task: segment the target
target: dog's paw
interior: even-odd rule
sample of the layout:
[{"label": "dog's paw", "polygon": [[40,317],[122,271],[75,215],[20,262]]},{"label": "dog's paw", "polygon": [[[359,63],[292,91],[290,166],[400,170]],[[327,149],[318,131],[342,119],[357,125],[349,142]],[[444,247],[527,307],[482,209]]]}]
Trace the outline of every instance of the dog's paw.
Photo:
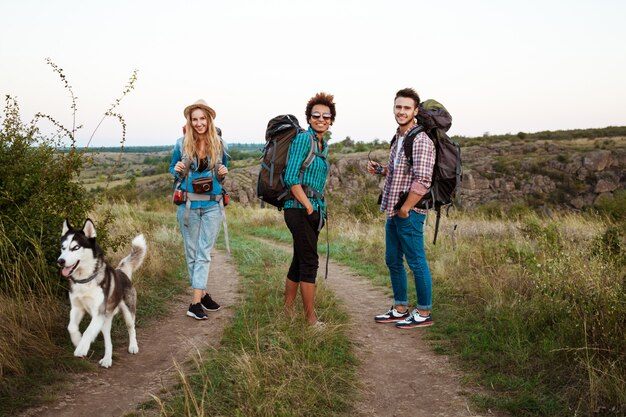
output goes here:
[{"label": "dog's paw", "polygon": [[79,357],[86,357],[89,350],[89,345],[87,344],[80,343],[76,348],[74,352],[74,356]]},{"label": "dog's paw", "polygon": [[137,343],[133,343],[129,345],[128,352],[131,354],[135,354],[139,352],[139,349]]},{"label": "dog's paw", "polygon": [[112,363],[112,358],[103,357],[99,362],[99,363],[102,367],[107,368],[111,367]]}]

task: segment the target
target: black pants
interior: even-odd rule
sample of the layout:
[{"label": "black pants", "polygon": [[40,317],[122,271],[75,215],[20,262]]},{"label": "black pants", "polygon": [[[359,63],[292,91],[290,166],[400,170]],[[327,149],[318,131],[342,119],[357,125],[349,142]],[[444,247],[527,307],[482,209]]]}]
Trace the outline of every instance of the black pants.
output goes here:
[{"label": "black pants", "polygon": [[314,211],[311,215],[307,215],[305,209],[292,208],[294,209],[284,209],[284,215],[285,221],[292,235],[293,241],[293,258],[287,276],[288,279],[295,282],[315,283],[319,262],[317,247],[319,233],[318,229],[320,220],[320,213]]}]

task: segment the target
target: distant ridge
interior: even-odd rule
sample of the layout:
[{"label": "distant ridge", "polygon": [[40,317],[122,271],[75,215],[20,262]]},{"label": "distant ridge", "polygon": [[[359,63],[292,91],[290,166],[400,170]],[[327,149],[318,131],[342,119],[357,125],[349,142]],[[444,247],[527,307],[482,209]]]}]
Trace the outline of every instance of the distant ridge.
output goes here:
[{"label": "distant ridge", "polygon": [[[626,126],[610,126],[602,128],[576,129],[547,131],[541,131],[532,133],[522,132],[497,135],[492,135],[487,132],[481,136],[474,137],[455,135],[451,137],[459,142],[463,145],[475,144],[480,141],[533,140],[568,140],[582,138],[592,139],[606,137],[626,137]],[[92,147],[87,150],[90,152],[113,152],[144,153],[172,151],[174,146],[173,145],[145,146],[105,147]],[[229,151],[254,152],[259,151],[264,146],[264,142],[254,143],[227,142]],[[56,149],[63,152],[69,151],[70,147],[60,147]]]},{"label": "distant ridge", "polygon": [[610,126],[603,128],[575,129],[565,130],[541,131],[532,133],[520,132],[516,134],[511,133],[500,135],[492,135],[487,132],[481,136],[475,137],[462,136],[454,135],[453,139],[463,141],[485,139],[497,141],[504,140],[517,140],[521,139],[538,140],[564,140],[584,138],[593,139],[603,137],[613,137],[626,136],[626,126]]},{"label": "distant ridge", "polygon": [[[91,147],[87,149],[87,152],[107,152],[114,153],[118,152],[131,153],[152,153],[157,152],[172,151],[174,147],[173,143],[172,145],[148,146],[140,146],[108,147]],[[58,147],[57,150],[63,152],[67,152],[72,148],[68,147]],[[82,150],[85,148],[78,147],[78,150]]]}]

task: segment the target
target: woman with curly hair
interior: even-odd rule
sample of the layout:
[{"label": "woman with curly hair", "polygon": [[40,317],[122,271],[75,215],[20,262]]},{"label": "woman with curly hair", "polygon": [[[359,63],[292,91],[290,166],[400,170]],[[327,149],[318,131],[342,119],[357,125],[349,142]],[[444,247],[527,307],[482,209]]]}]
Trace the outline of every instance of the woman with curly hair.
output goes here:
[{"label": "woman with curly hair", "polygon": [[[293,239],[293,257],[287,276],[285,287],[285,309],[288,315],[293,312],[293,306],[299,287],[307,320],[310,325],[322,325],[317,319],[314,306],[315,286],[319,261],[317,246],[319,233],[324,224],[326,205],[323,195],[329,171],[327,133],[335,119],[336,113],[333,95],[320,92],[308,101],[305,112],[309,126],[308,130],[297,135],[291,144],[284,179],[291,192],[290,198],[284,204],[284,217]],[[301,173],[301,167],[313,145],[314,161]]]}]

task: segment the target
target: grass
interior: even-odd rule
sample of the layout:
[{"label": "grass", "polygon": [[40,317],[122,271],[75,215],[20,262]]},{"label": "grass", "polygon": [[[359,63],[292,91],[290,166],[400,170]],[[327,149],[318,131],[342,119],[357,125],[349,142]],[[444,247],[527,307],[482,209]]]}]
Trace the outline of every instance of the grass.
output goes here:
[{"label": "grass", "polygon": [[[231,219],[229,226],[231,233],[231,247],[242,281],[243,301],[239,304],[232,324],[226,327],[220,350],[204,352],[195,364],[195,373],[187,375],[181,373],[181,383],[176,391],[156,399],[161,415],[207,416],[220,415],[243,416],[331,416],[350,415],[357,390],[355,379],[357,363],[344,327],[349,319],[332,294],[319,284],[316,296],[316,308],[318,315],[328,325],[322,330],[316,330],[307,325],[299,313],[289,320],[283,312],[284,275],[291,255],[285,251],[266,245],[259,245],[257,240],[246,237],[241,223]],[[301,305],[296,305],[296,312],[302,311]],[[233,213],[229,208],[230,220]]]},{"label": "grass", "polygon": [[451,350],[459,353],[464,365],[480,373],[479,379],[484,386],[492,386],[494,377],[507,376],[501,380],[524,381],[517,386],[495,385],[490,407],[498,406],[517,415],[544,415],[567,416],[576,411],[585,415],[598,412],[605,415],[619,415],[626,410],[624,355],[626,351],[623,316],[626,312],[623,287],[623,266],[605,262],[606,258],[594,248],[604,226],[601,221],[579,216],[562,216],[549,220],[529,216],[503,234],[496,236],[491,234],[463,236],[468,219],[458,219],[460,233],[453,251],[451,239],[443,239],[439,246],[428,248],[435,279],[434,297],[443,308],[435,310],[443,321],[455,324],[444,335],[439,326],[433,328],[434,335],[444,336],[452,343]]},{"label": "grass", "polygon": [[[431,245],[433,217],[426,227],[427,253],[434,281],[435,325],[427,333],[434,351],[454,356],[466,375],[467,384],[485,387],[473,400],[476,405],[521,416],[622,415],[626,412],[625,272],[626,268],[626,226],[618,220],[609,221],[589,215],[557,215],[548,220],[528,213],[518,213],[513,220],[457,212],[442,221],[438,243]],[[331,324],[321,332],[313,332],[299,315],[292,320],[283,319],[282,304],[284,277],[290,254],[259,243],[253,236],[291,242],[281,214],[275,210],[243,209],[235,204],[228,209],[232,249],[242,281],[243,299],[219,349],[200,353],[194,373],[182,374],[179,387],[146,405],[166,415],[208,416],[213,415],[253,416],[286,415],[351,415],[358,390],[355,374],[358,365],[344,331],[348,318],[331,293],[321,283],[316,302],[321,319]],[[24,290],[16,279],[14,296],[0,300],[0,346],[2,370],[0,414],[13,414],[22,406],[33,405],[54,393],[42,387],[61,380],[66,372],[78,372],[90,363],[71,357],[72,347],[66,334],[67,302],[57,300],[43,289],[35,293]],[[114,262],[124,255],[131,237],[139,231],[146,232],[150,246],[147,264],[136,277],[142,309],[157,305],[187,285],[181,265],[184,259],[172,208],[156,200],[135,205],[117,204],[110,207],[116,219],[110,233],[125,243],[109,256]],[[356,218],[345,214],[330,218],[331,259],[349,265],[377,285],[389,287],[384,258],[384,219],[378,217]],[[161,310],[140,310],[139,324]],[[320,253],[325,253],[325,230],[320,238]],[[45,270],[46,266],[26,262],[29,268]],[[37,305],[43,301],[49,306],[43,315]],[[0,249],[10,248],[10,242],[1,242]],[[23,327],[26,316],[33,328]],[[27,351],[29,360],[18,357]],[[118,319],[119,337],[124,335]]]},{"label": "grass", "polygon": [[[623,318],[626,314],[624,283],[626,251],[625,228],[589,215],[559,215],[548,220],[529,213],[517,215],[518,220],[495,220],[478,215],[458,213],[443,220],[437,245],[427,244],[427,253],[433,277],[436,324],[428,333],[436,352],[455,355],[471,381],[487,388],[487,393],[473,398],[478,406],[506,411],[520,416],[621,415],[626,411],[626,325]],[[377,284],[389,287],[384,259],[383,220],[373,219],[363,222],[347,216],[331,220],[331,259],[348,265]],[[230,217],[248,234],[289,242],[289,234],[283,227],[281,214],[273,210],[249,210]],[[427,243],[432,240],[434,218],[426,227]],[[325,250],[323,235],[320,241],[320,253]]]}]

